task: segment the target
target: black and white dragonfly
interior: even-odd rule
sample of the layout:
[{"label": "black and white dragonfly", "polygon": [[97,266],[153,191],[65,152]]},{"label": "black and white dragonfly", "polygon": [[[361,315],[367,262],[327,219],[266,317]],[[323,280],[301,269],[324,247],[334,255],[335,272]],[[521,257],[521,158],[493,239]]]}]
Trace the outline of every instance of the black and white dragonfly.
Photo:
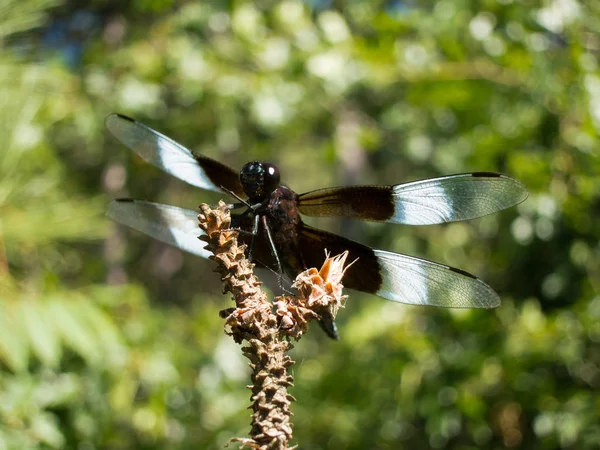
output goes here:
[{"label": "black and white dragonfly", "polygon": [[[523,184],[512,178],[492,172],[475,172],[422,180],[389,186],[350,186],[320,189],[299,195],[280,183],[280,173],[275,165],[257,161],[248,162],[239,172],[208,157],[196,154],[156,131],[128,117],[112,113],[106,120],[106,127],[121,142],[149,163],[196,187],[236,197],[244,202],[243,214],[232,215],[232,227],[241,229],[240,239],[251,247],[252,259],[256,264],[293,278],[307,268],[321,266],[325,258],[325,249],[333,255],[349,250],[349,261],[357,260],[346,272],[343,282],[346,287],[373,294],[394,301],[408,304],[458,308],[493,308],[501,304],[498,294],[484,282],[465,271],[419,258],[372,248],[340,236],[305,225],[300,215],[340,217],[412,225],[429,225],[477,218],[511,207],[525,200],[528,194]],[[201,233],[197,219],[197,211],[167,205],[121,198],[110,203],[107,215],[118,222],[193,254],[207,258],[209,254],[198,237]],[[335,324],[322,322],[322,326],[331,337],[337,337]]]}]

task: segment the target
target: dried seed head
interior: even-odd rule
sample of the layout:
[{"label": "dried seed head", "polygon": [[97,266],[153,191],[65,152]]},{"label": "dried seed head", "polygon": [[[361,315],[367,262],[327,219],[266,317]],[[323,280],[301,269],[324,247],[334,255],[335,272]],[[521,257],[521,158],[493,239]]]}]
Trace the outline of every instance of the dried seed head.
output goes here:
[{"label": "dried seed head", "polygon": [[343,253],[332,258],[328,254],[319,272],[313,268],[307,270],[298,275],[293,285],[298,289],[300,297],[306,300],[306,305],[312,309],[324,308],[329,310],[334,319],[339,308],[342,306],[348,295],[342,295],[343,288],[342,279],[345,272],[350,265],[344,266],[348,255],[348,251]]},{"label": "dried seed head", "polygon": [[348,266],[344,267],[348,255],[347,251],[333,258],[328,255],[320,270],[313,268],[307,270],[298,275],[293,285],[298,289],[297,297],[283,296],[275,300],[276,312],[280,329],[286,332],[288,336],[297,340],[306,332],[309,321],[326,317],[331,320],[334,318],[348,296],[342,294],[343,285],[341,281]]}]

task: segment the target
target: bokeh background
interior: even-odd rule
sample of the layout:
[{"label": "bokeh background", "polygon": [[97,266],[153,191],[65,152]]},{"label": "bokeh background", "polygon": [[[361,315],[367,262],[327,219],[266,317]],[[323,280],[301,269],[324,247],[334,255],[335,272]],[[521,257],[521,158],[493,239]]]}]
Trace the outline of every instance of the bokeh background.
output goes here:
[{"label": "bokeh background", "polygon": [[599,180],[600,108],[600,3],[574,0],[519,1],[284,0],[150,0],[118,1],[0,0],[0,449],[217,449],[249,431],[249,371],[238,347],[225,335],[218,310],[231,306],[210,264],[108,221],[103,212],[111,198],[126,196],[192,208],[220,197],[185,185],[140,160],[105,131],[102,120],[113,111],[133,116],[196,151],[239,168],[251,158],[278,163],[286,183],[298,192],[342,184],[388,184],[469,171],[499,171],[523,181],[531,197],[518,207],[481,219],[441,226],[417,227],[322,220],[311,223],[376,247],[440,261],[477,274],[502,294],[502,307],[492,311],[452,310],[405,306],[354,292],[339,316],[341,340],[333,343],[316,327],[294,348],[295,442],[305,449],[471,449],[480,448],[593,449],[600,444],[600,184]]}]

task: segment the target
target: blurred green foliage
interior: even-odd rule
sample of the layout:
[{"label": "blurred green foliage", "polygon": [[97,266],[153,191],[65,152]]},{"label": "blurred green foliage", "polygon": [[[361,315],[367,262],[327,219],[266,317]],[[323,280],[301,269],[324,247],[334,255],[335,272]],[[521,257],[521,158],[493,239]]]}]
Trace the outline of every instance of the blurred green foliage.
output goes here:
[{"label": "blurred green foliage", "polygon": [[342,341],[334,342],[313,331],[295,348],[295,439],[305,449],[541,448],[592,449],[600,443],[600,163],[600,3],[572,0],[535,2],[446,0],[427,2],[348,0],[175,1],[139,0],[134,2],[22,0],[2,0],[0,23],[0,312],[0,449],[92,448],[222,448],[230,437],[247,435],[248,370],[237,346],[223,334],[218,312],[229,305],[209,264],[106,221],[102,213],[111,197],[129,196],[192,208],[219,197],[188,187],[140,161],[103,130],[103,117],[112,112],[130,114],[192,149],[237,167],[254,158],[278,163],[286,183],[299,192],[337,184],[394,183],[466,171],[499,171],[518,178],[530,188],[530,198],[517,208],[467,223],[419,228],[331,221],[309,221],[379,248],[425,257],[475,272],[501,293],[503,305],[495,311],[459,311],[403,306],[353,292],[339,318]]}]

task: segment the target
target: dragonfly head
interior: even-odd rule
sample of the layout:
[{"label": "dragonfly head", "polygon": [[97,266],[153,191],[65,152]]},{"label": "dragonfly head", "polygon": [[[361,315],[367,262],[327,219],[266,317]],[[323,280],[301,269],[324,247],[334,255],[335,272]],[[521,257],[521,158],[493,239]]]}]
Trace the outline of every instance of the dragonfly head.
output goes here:
[{"label": "dragonfly head", "polygon": [[280,174],[278,168],[273,164],[254,161],[244,165],[240,172],[240,181],[245,194],[252,200],[262,200],[279,187],[280,181]]}]

